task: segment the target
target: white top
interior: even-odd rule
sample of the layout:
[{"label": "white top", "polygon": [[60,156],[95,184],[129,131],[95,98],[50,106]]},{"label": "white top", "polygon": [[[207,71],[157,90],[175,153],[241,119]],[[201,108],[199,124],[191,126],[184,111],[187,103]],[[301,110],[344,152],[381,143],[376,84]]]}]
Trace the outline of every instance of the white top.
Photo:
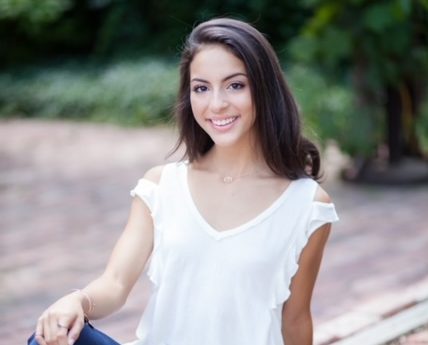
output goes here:
[{"label": "white top", "polygon": [[232,229],[220,232],[209,225],[199,212],[191,196],[187,181],[187,163],[168,163],[164,168],[158,185],[146,179],[141,179],[130,195],[140,197],[150,209],[154,224],[154,247],[147,274],[155,286],[136,332],[138,339],[135,344],[146,345],[282,345],[281,322],[282,305],[290,295],[290,282],[298,267],[299,255],[313,232],[324,224],[338,220],[334,205],[313,201],[318,184],[310,178],[304,178],[291,182],[285,191],[265,210],[248,222]]}]

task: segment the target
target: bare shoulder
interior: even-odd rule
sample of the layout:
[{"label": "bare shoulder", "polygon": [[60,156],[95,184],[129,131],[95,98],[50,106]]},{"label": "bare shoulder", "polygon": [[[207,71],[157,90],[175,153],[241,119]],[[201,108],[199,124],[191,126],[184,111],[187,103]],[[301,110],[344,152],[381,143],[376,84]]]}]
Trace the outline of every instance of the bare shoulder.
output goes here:
[{"label": "bare shoulder", "polygon": [[165,165],[158,165],[160,166],[155,166],[151,168],[145,173],[144,178],[148,180],[157,184],[159,183],[163,169]]},{"label": "bare shoulder", "polygon": [[325,203],[331,203],[332,201],[332,200],[328,193],[319,185],[318,186],[314,197],[314,201]]}]

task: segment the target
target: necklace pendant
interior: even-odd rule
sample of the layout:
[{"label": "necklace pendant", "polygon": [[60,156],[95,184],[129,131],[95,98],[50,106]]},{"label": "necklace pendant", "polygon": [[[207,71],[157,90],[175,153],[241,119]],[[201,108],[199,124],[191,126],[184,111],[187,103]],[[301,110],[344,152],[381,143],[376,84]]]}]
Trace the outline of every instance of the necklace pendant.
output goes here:
[{"label": "necklace pendant", "polygon": [[223,177],[223,182],[227,184],[232,183],[233,181],[233,177],[231,176],[227,176]]}]

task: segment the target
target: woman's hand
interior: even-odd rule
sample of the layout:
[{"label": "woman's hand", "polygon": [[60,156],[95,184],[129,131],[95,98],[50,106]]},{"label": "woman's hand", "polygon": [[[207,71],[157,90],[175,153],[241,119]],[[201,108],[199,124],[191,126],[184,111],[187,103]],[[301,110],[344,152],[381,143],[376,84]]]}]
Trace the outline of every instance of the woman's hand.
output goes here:
[{"label": "woman's hand", "polygon": [[35,333],[35,338],[40,345],[72,345],[78,337],[84,325],[84,313],[82,297],[79,293],[75,292],[61,298],[44,311],[38,321]]}]

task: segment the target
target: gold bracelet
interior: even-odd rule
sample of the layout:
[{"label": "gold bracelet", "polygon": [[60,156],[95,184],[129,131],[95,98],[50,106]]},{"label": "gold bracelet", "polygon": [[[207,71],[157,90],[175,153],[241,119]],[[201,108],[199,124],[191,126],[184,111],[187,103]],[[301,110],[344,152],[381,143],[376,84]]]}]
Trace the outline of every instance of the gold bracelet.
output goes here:
[{"label": "gold bracelet", "polygon": [[80,289],[73,289],[73,292],[77,292],[83,295],[86,300],[87,300],[88,304],[88,309],[86,313],[84,314],[89,314],[93,311],[95,307],[95,302],[94,304],[92,300],[89,295],[89,294],[84,291]]}]

